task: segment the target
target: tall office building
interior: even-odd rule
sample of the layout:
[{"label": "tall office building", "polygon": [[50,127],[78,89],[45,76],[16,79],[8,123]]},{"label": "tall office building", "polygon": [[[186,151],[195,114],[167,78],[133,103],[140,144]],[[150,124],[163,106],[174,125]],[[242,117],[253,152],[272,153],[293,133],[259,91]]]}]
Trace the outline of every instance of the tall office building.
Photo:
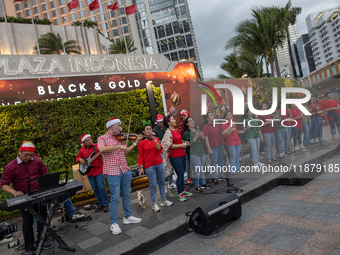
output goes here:
[{"label": "tall office building", "polygon": [[306,21],[307,26],[314,58],[316,69],[320,68],[322,66],[327,64],[340,57],[340,16],[339,18],[340,8],[338,7],[310,14],[307,16]]},{"label": "tall office building", "polygon": [[[284,46],[276,49],[276,50],[279,68],[281,72],[285,67],[286,69],[289,64],[290,66],[290,61],[288,49],[288,44],[287,40],[286,40],[283,45]],[[290,38],[290,42],[292,46],[295,42],[296,42],[299,37],[296,24],[292,25],[289,25],[288,29]]]},{"label": "tall office building", "polygon": [[[169,60],[176,61],[185,60],[194,62],[202,78],[202,70],[187,0],[118,0],[119,10],[112,10],[107,7],[117,1],[99,0],[99,9],[92,11],[89,10],[89,5],[94,0],[79,0],[79,7],[71,11],[68,10],[67,3],[72,0],[30,0],[23,2],[15,2],[11,0],[9,2],[14,6],[17,17],[30,18],[30,8],[32,12],[35,19],[50,19],[56,26],[58,23],[58,17],[60,25],[67,25],[72,26],[73,22],[86,19],[97,22],[98,28],[104,36],[114,40],[133,40],[138,53],[149,54],[164,54]],[[130,15],[126,15],[124,8],[133,4],[137,5],[137,13]]]},{"label": "tall office building", "polygon": [[4,17],[6,12],[7,17],[8,16],[16,16],[16,11],[15,13],[14,5],[13,1],[4,0],[0,0],[0,17]]}]

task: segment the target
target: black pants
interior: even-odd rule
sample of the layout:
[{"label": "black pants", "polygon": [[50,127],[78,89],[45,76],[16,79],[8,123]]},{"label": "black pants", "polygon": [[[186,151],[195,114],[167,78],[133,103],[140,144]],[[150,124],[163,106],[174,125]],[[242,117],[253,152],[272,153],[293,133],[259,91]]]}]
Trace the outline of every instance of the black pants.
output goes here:
[{"label": "black pants", "polygon": [[[34,250],[34,232],[33,228],[34,220],[33,216],[27,211],[24,209],[20,209],[21,214],[23,219],[23,223],[22,228],[24,238],[25,246],[25,250],[26,252]],[[33,206],[33,208],[45,221],[47,217],[47,210],[46,205],[37,204]],[[39,240],[43,230],[43,225],[38,222],[38,226],[37,224],[38,230],[37,236],[38,240]]]}]

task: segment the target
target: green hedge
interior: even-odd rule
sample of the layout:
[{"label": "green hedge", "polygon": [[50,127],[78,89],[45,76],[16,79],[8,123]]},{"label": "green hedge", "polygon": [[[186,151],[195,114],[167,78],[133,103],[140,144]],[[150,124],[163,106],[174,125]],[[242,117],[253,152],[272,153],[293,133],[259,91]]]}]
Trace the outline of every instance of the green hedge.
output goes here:
[{"label": "green hedge", "polygon": [[[49,165],[50,173],[62,168],[69,169],[69,165],[75,164],[72,158],[80,147],[79,139],[82,134],[87,133],[91,134],[95,141],[100,136],[106,132],[105,124],[111,118],[119,118],[122,122],[123,131],[127,132],[130,116],[132,113],[131,132],[140,132],[142,128],[142,121],[151,119],[151,117],[146,90],[136,90],[124,93],[111,93],[99,95],[90,95],[80,98],[35,102],[28,102],[24,104],[5,106],[0,107],[0,137],[1,141],[0,152],[0,169],[16,157],[19,148],[23,140],[33,141],[36,147],[36,151],[41,158],[47,157],[44,162]],[[160,88],[153,88],[156,102],[157,112],[163,113],[163,107],[161,97]],[[135,152],[128,157],[128,165],[136,164],[137,153]],[[58,160],[64,160],[61,164]]]}]

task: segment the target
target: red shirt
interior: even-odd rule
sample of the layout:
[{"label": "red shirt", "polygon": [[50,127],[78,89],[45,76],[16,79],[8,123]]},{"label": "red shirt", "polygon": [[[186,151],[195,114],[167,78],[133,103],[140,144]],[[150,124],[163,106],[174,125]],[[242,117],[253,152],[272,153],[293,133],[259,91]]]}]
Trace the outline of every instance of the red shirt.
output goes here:
[{"label": "red shirt", "polygon": [[[8,185],[12,184],[14,190],[23,192],[25,195],[28,191],[27,186],[27,181],[44,175],[48,175],[48,171],[46,167],[43,163],[38,157],[34,156],[32,160],[30,160],[27,164],[21,161],[19,157],[18,157],[5,166],[3,172],[1,182],[1,189],[4,185]],[[38,182],[35,181],[31,183],[31,190],[39,189]]]},{"label": "red shirt", "polygon": [[144,168],[148,168],[152,166],[158,165],[163,163],[163,158],[159,155],[162,153],[163,149],[160,142],[158,138],[156,136],[157,141],[161,147],[160,150],[156,150],[156,145],[153,139],[150,140],[146,139],[139,142],[138,147],[139,152],[138,159],[138,164],[144,166]]},{"label": "red shirt", "polygon": [[[88,176],[96,176],[103,173],[103,160],[102,155],[99,156],[90,164],[94,166],[87,175]],[[92,157],[96,155],[98,152],[98,148],[96,143],[93,143],[93,145],[93,146],[92,146],[88,148],[89,147],[83,146],[79,151],[78,156],[76,159],[76,160],[79,164],[79,160],[80,158],[87,159],[94,151],[93,147],[94,146],[95,146],[96,152]]]},{"label": "red shirt", "polygon": [[[286,115],[282,115],[281,113],[281,109],[280,109],[278,110],[277,110],[280,115],[285,119],[290,119],[289,112],[288,108],[287,110],[286,108]],[[293,121],[286,121],[284,122],[283,122],[285,126],[292,126],[292,124],[295,124],[291,122]]]},{"label": "red shirt", "polygon": [[[240,145],[241,143],[240,137],[239,137],[237,129],[236,131],[232,131],[230,135],[229,136],[225,135],[226,143],[227,146],[233,146]],[[222,129],[223,131],[228,128],[231,124],[230,122],[227,123],[222,125]],[[234,128],[234,126],[231,127]]]},{"label": "red shirt", "polygon": [[[119,176],[120,175],[120,171],[121,169],[123,174],[128,171],[130,170],[127,164],[124,150],[119,149],[117,150],[106,153],[102,153],[103,159],[103,173],[109,175],[115,176]],[[118,145],[125,146],[125,144],[126,143],[117,141],[114,136],[110,135],[107,133],[99,137],[97,145],[98,145],[98,148],[105,146],[116,146]]]},{"label": "red shirt", "polygon": [[[208,137],[209,142],[210,146],[211,149],[217,147],[221,145],[221,139],[219,131],[221,130],[221,132],[223,131],[221,125],[216,124],[214,128],[213,125],[213,124],[208,123],[203,126],[203,134]],[[223,138],[222,141],[222,145],[226,144],[225,143]]]},{"label": "red shirt", "polygon": [[[173,144],[182,144],[182,137],[180,133],[177,129],[173,129],[175,130],[170,130],[172,134],[173,138]],[[185,153],[184,148],[179,148],[175,149],[171,149],[169,156],[170,157],[181,157],[185,156]]]},{"label": "red shirt", "polygon": [[[338,103],[339,102],[335,99],[330,100],[332,101],[326,100],[325,99],[324,106],[327,108],[325,109],[329,108],[332,108],[337,107]],[[339,112],[336,110],[329,110],[329,112]]]},{"label": "red shirt", "polygon": [[[293,119],[301,115],[300,110],[296,108],[295,111],[292,107],[290,110],[292,114],[292,117]],[[298,129],[302,129],[302,122],[301,118],[296,120],[297,121],[297,125],[295,127]],[[295,125],[295,122],[292,122],[292,126]]]},{"label": "red shirt", "polygon": [[[274,133],[274,130],[272,126],[274,124],[270,123],[266,125],[261,127],[261,132],[264,133]],[[271,115],[259,115],[258,118],[259,119],[263,121],[264,123],[271,119]]]},{"label": "red shirt", "polygon": [[318,114],[316,115],[320,116],[322,115],[318,113],[320,111],[320,107],[317,105],[310,104],[308,107],[308,109],[310,109],[312,114],[311,118],[312,116],[312,118],[316,116],[315,112],[317,112]]}]

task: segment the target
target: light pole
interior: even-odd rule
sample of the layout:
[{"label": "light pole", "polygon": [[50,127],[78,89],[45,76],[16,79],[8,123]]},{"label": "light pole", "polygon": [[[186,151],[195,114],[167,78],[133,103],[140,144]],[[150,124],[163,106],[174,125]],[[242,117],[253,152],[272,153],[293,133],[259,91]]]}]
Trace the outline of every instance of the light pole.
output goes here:
[{"label": "light pole", "polygon": [[311,40],[307,41],[304,45],[303,43],[303,47],[304,59],[305,59],[308,70],[308,74],[309,86],[312,87],[311,84],[311,79],[309,73],[310,75],[310,71],[308,61],[306,57],[305,49],[305,45],[311,42],[309,41]]}]

